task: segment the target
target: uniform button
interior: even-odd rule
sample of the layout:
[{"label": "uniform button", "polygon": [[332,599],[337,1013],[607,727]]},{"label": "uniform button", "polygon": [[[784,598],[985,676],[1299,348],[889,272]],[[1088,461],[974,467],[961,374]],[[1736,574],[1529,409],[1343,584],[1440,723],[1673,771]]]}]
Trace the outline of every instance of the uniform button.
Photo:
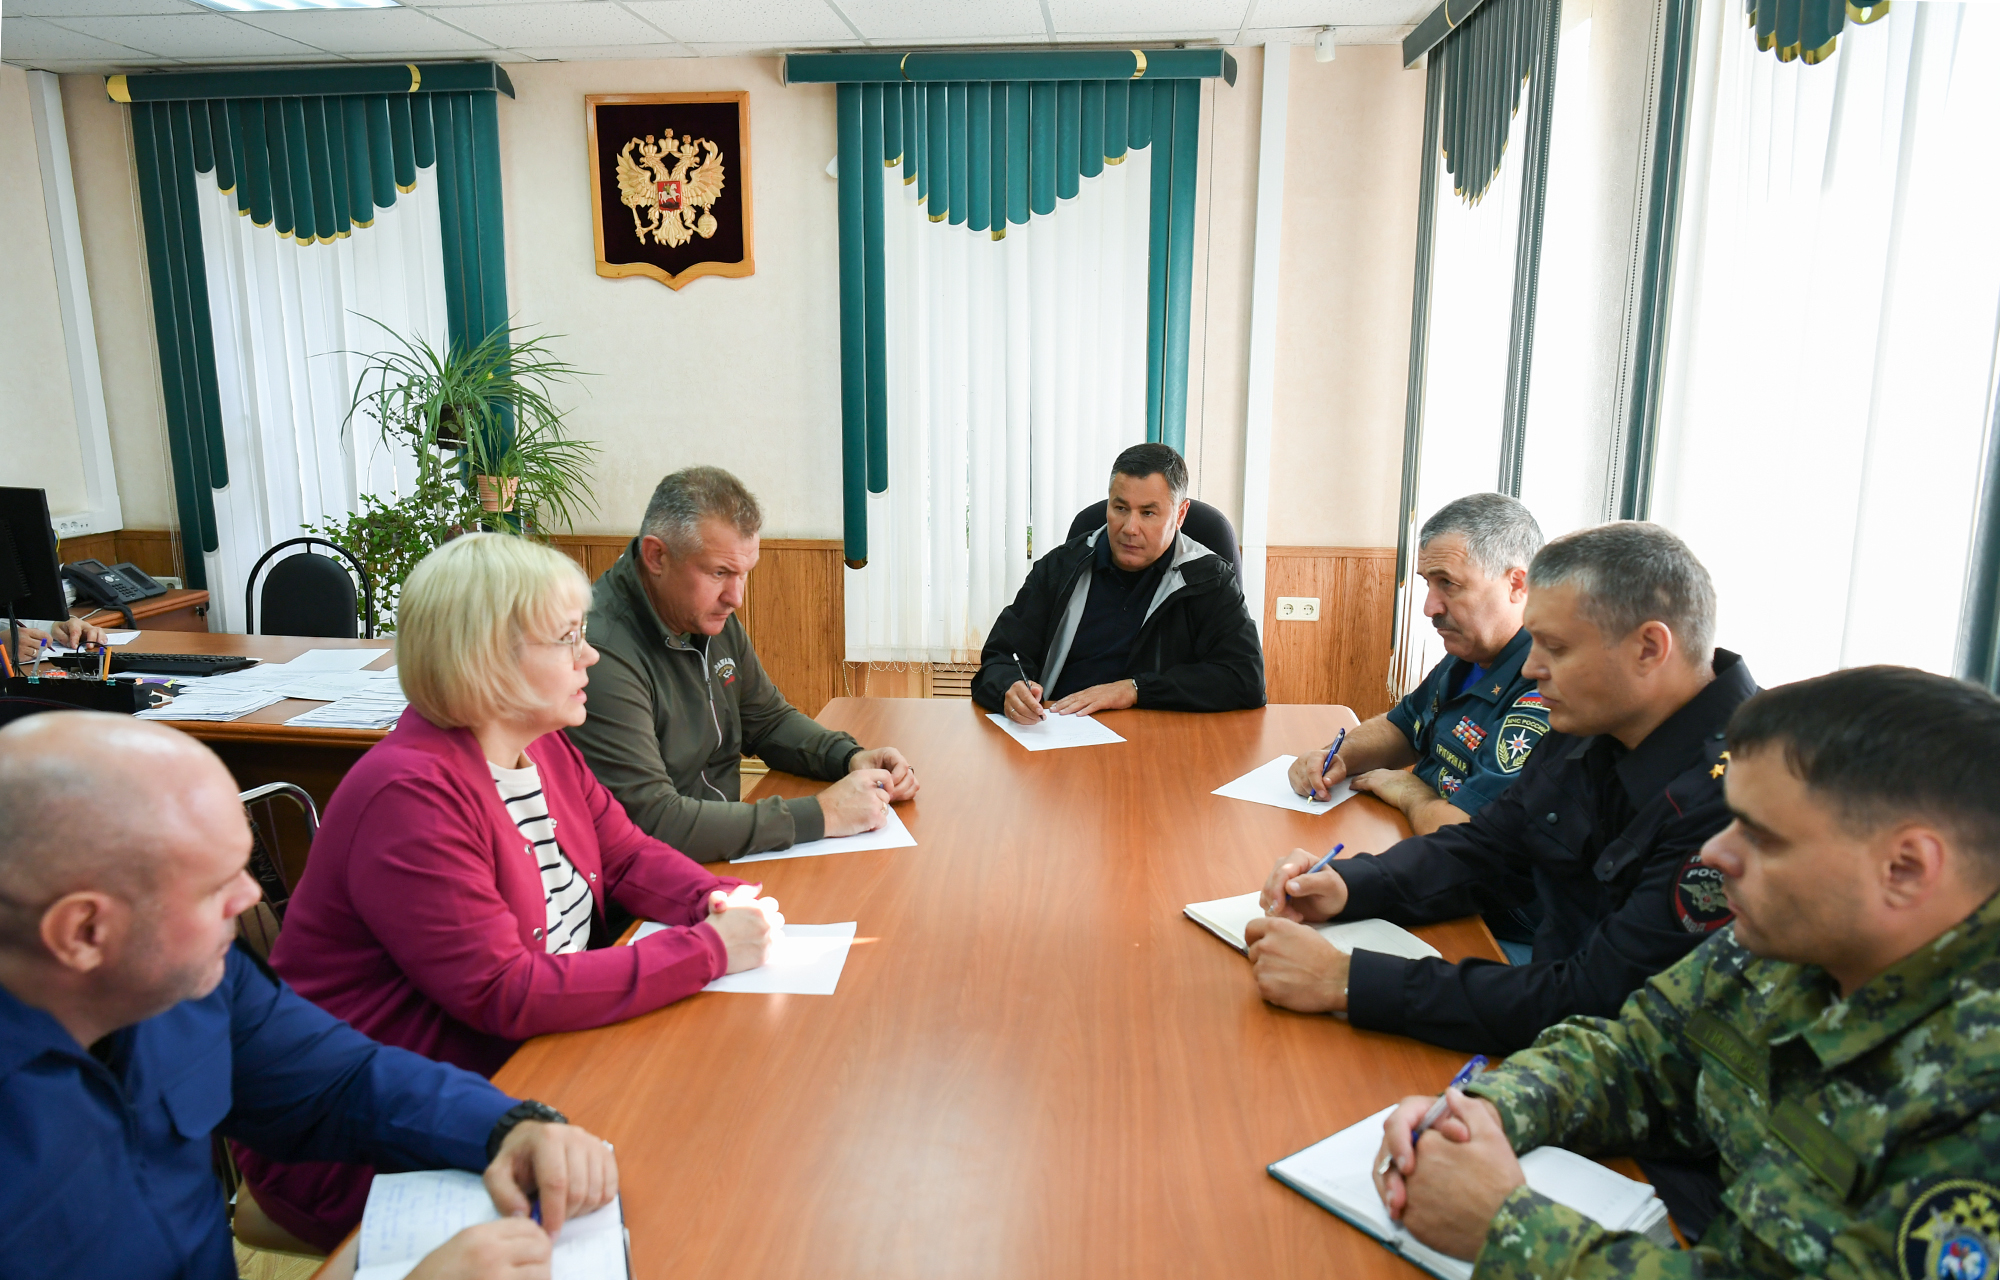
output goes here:
[{"label": "uniform button", "polygon": [[544,933],[543,928],[538,927],[532,930],[532,937],[538,940],[543,939]]},{"label": "uniform button", "polygon": [[1559,821],[1559,817],[1557,813],[1553,812],[1549,812],[1544,819],[1549,825],[1556,825]]}]

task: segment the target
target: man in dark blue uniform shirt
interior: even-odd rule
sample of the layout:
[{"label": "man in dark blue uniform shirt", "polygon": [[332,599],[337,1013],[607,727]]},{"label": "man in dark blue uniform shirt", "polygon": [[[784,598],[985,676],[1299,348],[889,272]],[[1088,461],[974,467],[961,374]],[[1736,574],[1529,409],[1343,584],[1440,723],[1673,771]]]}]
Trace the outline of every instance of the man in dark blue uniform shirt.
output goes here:
[{"label": "man in dark blue uniform shirt", "polygon": [[[234,940],[237,916],[261,896],[246,867],[252,839],[230,775],[206,747],[164,726],[82,711],[31,716],[0,731],[0,1273],[12,1280],[232,1280],[237,1274],[222,1190],[211,1165],[211,1135],[218,1132],[282,1159],[363,1160],[384,1169],[481,1169],[502,1219],[464,1230],[418,1265],[410,1280],[547,1280],[551,1237],[566,1219],[608,1203],[617,1186],[610,1149],[541,1103],[517,1103],[474,1074],[374,1042],[297,996]],[[539,1197],[542,1225],[529,1221],[530,1197]]]},{"label": "man in dark blue uniform shirt", "polygon": [[1523,503],[1500,493],[1484,492],[1460,498],[1439,509],[1420,529],[1417,573],[1427,584],[1424,608],[1447,654],[1415,689],[1388,712],[1349,731],[1329,766],[1326,743],[1299,753],[1289,773],[1294,792],[1324,799],[1342,780],[1399,808],[1419,836],[1468,819],[1512,784],[1549,724],[1534,682],[1521,673],[1531,640],[1523,625],[1528,566],[1544,542],[1539,526]]},{"label": "man in dark blue uniform shirt", "polygon": [[[1713,646],[1715,599],[1709,575],[1681,540],[1658,525],[1618,521],[1549,542],[1532,562],[1525,623],[1534,641],[1523,671],[1538,682],[1552,727],[1508,790],[1469,820],[1303,875],[1312,855],[1300,849],[1280,861],[1263,890],[1268,915],[1245,930],[1260,990],[1268,1000],[1300,1011],[1345,1011],[1354,1026],[1406,1034],[1451,1048],[1511,1053],[1566,1016],[1614,1017],[1628,995],[1730,920],[1713,872],[1700,864],[1701,846],[1730,820],[1722,792],[1724,726],[1757,687],[1739,656]],[[1377,917],[1412,926],[1531,902],[1543,908],[1529,964],[1411,960],[1363,950],[1345,956],[1303,922]]]}]

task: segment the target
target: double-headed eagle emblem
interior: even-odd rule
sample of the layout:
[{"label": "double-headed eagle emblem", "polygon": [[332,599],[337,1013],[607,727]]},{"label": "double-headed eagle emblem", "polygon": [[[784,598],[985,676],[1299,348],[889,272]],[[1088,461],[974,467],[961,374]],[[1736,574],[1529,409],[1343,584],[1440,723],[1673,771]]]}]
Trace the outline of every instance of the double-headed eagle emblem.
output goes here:
[{"label": "double-headed eagle emblem", "polygon": [[710,209],[723,192],[724,176],[721,152],[713,142],[685,135],[678,142],[671,128],[662,137],[633,138],[619,150],[617,166],[621,202],[632,209],[637,237],[642,245],[649,239],[662,247],[679,247],[698,235],[709,239],[717,229],[717,221]]}]

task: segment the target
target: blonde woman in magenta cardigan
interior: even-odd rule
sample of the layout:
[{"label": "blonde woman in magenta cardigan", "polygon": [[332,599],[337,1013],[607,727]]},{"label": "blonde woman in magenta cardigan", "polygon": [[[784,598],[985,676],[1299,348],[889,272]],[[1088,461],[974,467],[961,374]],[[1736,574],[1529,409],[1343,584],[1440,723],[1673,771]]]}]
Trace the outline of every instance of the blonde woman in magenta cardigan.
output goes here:
[{"label": "blonde woman in magenta cardigan", "polygon": [[[361,758],[334,792],[270,961],[298,992],[379,1041],[489,1075],[531,1036],[605,1025],[673,1003],[722,975],[762,964],[777,904],[730,891],[743,882],[714,875],[634,826],[561,731],[585,719],[587,670],[598,658],[583,634],[589,584],[574,562],[553,549],[508,535],[472,533],[439,547],[411,573],[399,607],[398,672],[410,705],[393,731]],[[239,1148],[238,1157],[256,1201],[275,1222],[312,1245],[331,1249],[359,1219],[373,1170],[343,1165],[275,1165]],[[670,927],[630,947],[610,947],[603,911],[609,902]]]}]

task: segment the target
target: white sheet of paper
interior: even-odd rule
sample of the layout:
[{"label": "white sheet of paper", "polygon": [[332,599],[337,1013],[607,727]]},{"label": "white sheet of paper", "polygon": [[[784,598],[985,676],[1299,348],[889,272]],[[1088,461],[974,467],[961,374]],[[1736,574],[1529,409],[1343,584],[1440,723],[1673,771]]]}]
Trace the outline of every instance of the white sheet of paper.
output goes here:
[{"label": "white sheet of paper", "polygon": [[[115,647],[129,644],[141,634],[138,630],[130,631],[114,631],[105,633],[105,644]],[[52,643],[47,646],[46,653],[50,656],[60,656],[81,651]],[[90,651],[94,651],[93,645]]]},{"label": "white sheet of paper", "polygon": [[224,721],[233,720],[282,700],[281,696],[259,689],[218,689],[204,683],[194,683],[166,705],[138,712],[134,718],[169,721]]},{"label": "white sheet of paper", "polygon": [[[1339,950],[1349,954],[1358,949],[1416,959],[1440,957],[1440,953],[1426,942],[1398,926],[1379,918],[1347,922],[1321,924],[1312,926]],[[1244,932],[1248,922],[1263,915],[1257,892],[1235,897],[1188,905],[1183,912],[1240,951],[1248,949]]]},{"label": "white sheet of paper", "polygon": [[[857,923],[802,925],[787,921],[783,927],[783,935],[771,944],[764,966],[720,977],[705,986],[704,991],[777,994],[833,995],[857,929]],[[650,921],[640,926],[633,936],[634,944],[667,926]]]},{"label": "white sheet of paper", "polygon": [[1003,715],[989,713],[987,718],[1027,749],[1033,751],[1123,743],[1125,739],[1089,715],[1057,715],[1052,713],[1036,725],[1028,726],[1017,724]]},{"label": "white sheet of paper", "polygon": [[[355,1280],[402,1280],[426,1256],[463,1229],[499,1218],[479,1175],[453,1170],[377,1175],[371,1185],[361,1226]],[[620,1280],[627,1275],[621,1200],[615,1197],[610,1204],[564,1224],[550,1259],[553,1280]]]},{"label": "white sheet of paper", "polygon": [[400,718],[408,704],[398,691],[394,694],[366,694],[345,696],[287,720],[287,724],[308,727],[383,729],[391,728]]},{"label": "white sheet of paper", "polygon": [[290,674],[301,674],[309,672],[347,672],[358,671],[388,654],[389,650],[378,648],[330,649],[311,649],[280,665]]},{"label": "white sheet of paper", "polygon": [[1326,813],[1355,794],[1344,780],[1333,788],[1329,800],[1321,801],[1299,795],[1292,790],[1287,774],[1297,757],[1288,755],[1278,757],[1215,790],[1210,794],[1312,814]]},{"label": "white sheet of paper", "polygon": [[831,837],[795,844],[787,849],[757,854],[735,859],[731,865],[774,860],[910,847],[917,846],[917,841],[908,831],[899,814],[891,807],[883,826],[873,831],[845,837]]}]

